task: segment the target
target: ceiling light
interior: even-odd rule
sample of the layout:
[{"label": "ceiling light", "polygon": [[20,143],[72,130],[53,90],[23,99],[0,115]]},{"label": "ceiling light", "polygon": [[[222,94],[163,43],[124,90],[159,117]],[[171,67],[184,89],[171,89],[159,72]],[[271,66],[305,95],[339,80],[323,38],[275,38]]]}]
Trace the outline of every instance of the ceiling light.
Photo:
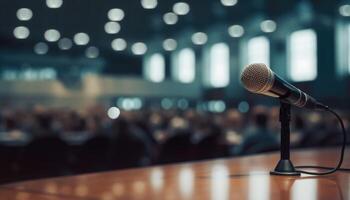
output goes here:
[{"label": "ceiling light", "polygon": [[188,4],[184,2],[177,2],[179,3],[175,3],[173,7],[173,12],[178,15],[185,15],[189,13],[190,9],[190,8],[189,4]]},{"label": "ceiling light", "polygon": [[339,7],[339,11],[340,15],[348,17],[349,15],[350,17],[350,5],[343,5]]},{"label": "ceiling light", "polygon": [[47,7],[52,8],[60,8],[62,6],[63,2],[62,0],[46,0],[46,3]]},{"label": "ceiling light", "polygon": [[163,19],[165,23],[169,25],[173,25],[177,23],[178,19],[178,16],[175,14],[171,12],[167,12],[169,13],[164,14]]},{"label": "ceiling light", "polygon": [[231,37],[241,37],[244,33],[244,28],[240,25],[233,25],[228,28],[228,32]]},{"label": "ceiling light", "polygon": [[163,44],[163,48],[167,51],[172,51],[176,49],[177,45],[177,44],[176,40],[170,38],[165,40],[164,40]]},{"label": "ceiling light", "polygon": [[207,34],[206,34],[202,32],[196,32],[198,33],[194,33],[192,36],[192,38],[191,38],[193,43],[197,45],[202,45],[206,43],[208,39],[208,38]]},{"label": "ceiling light", "polygon": [[110,21],[112,22],[107,22],[104,27],[106,33],[111,34],[115,34],[119,32],[121,28],[120,24],[117,22]]},{"label": "ceiling light", "polygon": [[99,55],[99,49],[97,47],[91,46],[92,47],[88,47],[85,52],[86,57],[89,58],[97,58]]},{"label": "ceiling light", "polygon": [[121,38],[116,38],[118,39],[114,39],[111,43],[112,48],[116,51],[122,51],[126,49],[127,45],[126,41],[125,40]]},{"label": "ceiling light", "polygon": [[142,55],[146,53],[147,49],[146,43],[145,45],[143,42],[137,42],[133,44],[131,48],[131,49],[133,53],[133,54],[138,55]]},{"label": "ceiling light", "polygon": [[60,35],[59,31],[58,31],[54,29],[50,29],[46,31],[45,30],[44,36],[47,41],[51,42],[55,42],[59,40],[60,36]]},{"label": "ceiling light", "polygon": [[144,9],[152,9],[156,8],[158,3],[157,0],[141,0],[141,4]]},{"label": "ceiling light", "polygon": [[221,3],[225,6],[235,6],[233,5],[237,4],[237,0],[221,0]]},{"label": "ceiling light", "polygon": [[41,42],[37,43],[34,47],[34,52],[37,54],[42,55],[47,53],[49,48],[47,44],[43,42]]},{"label": "ceiling light", "polygon": [[18,9],[16,14],[18,19],[21,21],[27,21],[31,19],[33,15],[32,11],[30,9],[26,8],[21,8],[19,9]]},{"label": "ceiling light", "polygon": [[67,50],[71,48],[72,46],[72,41],[68,38],[64,38],[60,39],[58,43],[58,47],[62,50]]},{"label": "ceiling light", "polygon": [[110,107],[107,112],[108,117],[111,119],[117,119],[119,117],[120,113],[121,113],[119,108],[115,107]]},{"label": "ceiling light", "polygon": [[90,39],[88,35],[85,33],[82,32],[80,33],[75,34],[73,39],[76,44],[79,45],[84,45],[88,44]]},{"label": "ceiling light", "polygon": [[108,18],[112,21],[121,21],[124,17],[125,15],[123,10],[118,8],[112,8],[114,9],[110,9],[108,12]]},{"label": "ceiling light", "polygon": [[19,26],[15,28],[13,32],[14,36],[18,39],[24,39],[28,38],[28,37],[30,34],[30,32],[28,28],[24,26]]},{"label": "ceiling light", "polygon": [[277,26],[275,22],[271,20],[266,20],[262,22],[261,22],[260,26],[262,31],[268,33],[273,32],[275,31]]}]

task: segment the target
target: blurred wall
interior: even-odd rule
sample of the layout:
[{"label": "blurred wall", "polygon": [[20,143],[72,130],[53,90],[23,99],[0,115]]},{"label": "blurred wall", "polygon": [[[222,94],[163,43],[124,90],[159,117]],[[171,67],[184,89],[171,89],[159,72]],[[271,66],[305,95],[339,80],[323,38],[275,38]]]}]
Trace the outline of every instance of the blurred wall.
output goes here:
[{"label": "blurred wall", "polygon": [[195,84],[184,84],[178,83],[168,80],[161,83],[152,83],[141,78],[125,77],[102,76],[90,74],[83,77],[78,87],[68,88],[61,82],[56,80],[40,81],[0,81],[0,96],[2,100],[2,104],[26,105],[41,104],[49,106],[57,106],[82,107],[96,103],[104,103],[107,105],[110,101],[111,97],[122,96],[151,97],[175,97],[196,98],[200,98],[201,94],[199,85]]}]

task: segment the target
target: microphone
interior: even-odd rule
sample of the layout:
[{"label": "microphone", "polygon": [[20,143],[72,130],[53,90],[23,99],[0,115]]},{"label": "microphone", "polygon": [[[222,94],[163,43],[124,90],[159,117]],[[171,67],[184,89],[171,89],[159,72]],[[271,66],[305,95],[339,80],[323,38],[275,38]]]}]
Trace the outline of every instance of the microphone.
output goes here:
[{"label": "microphone", "polygon": [[291,104],[301,108],[316,109],[328,109],[328,107],[319,102],[304,92],[289,83],[281,78],[276,74],[268,67],[262,63],[256,63],[248,65],[244,68],[242,72],[240,77],[242,85],[250,92],[278,98],[283,102]]}]

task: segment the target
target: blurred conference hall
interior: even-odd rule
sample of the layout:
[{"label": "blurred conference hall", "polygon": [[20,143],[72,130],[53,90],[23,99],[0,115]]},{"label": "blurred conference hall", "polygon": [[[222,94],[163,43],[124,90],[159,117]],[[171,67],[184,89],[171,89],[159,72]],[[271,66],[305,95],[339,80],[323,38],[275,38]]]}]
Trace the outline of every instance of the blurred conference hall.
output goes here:
[{"label": "blurred conference hall", "polygon": [[[350,144],[350,16],[350,1],[346,0],[98,0],[0,0],[0,200],[52,200],[175,199],[206,199],[219,200],[238,199],[261,200],[276,199],[307,200],[324,199],[350,199],[350,152],[346,148],[341,169],[325,176],[308,174],[301,171],[300,166],[311,165],[318,167],[304,169],[315,173],[324,172],[336,166],[341,156],[342,148]],[[340,116],[348,136],[345,141],[339,120],[326,110],[291,105],[290,132],[286,139],[281,139],[283,130],[290,130],[280,123],[283,116],[280,102],[289,95],[281,96],[268,92],[248,91],[250,85],[242,85],[241,74],[245,67],[258,62],[274,75],[267,80],[278,82],[277,76],[326,105]],[[295,167],[296,176],[271,174],[285,151],[290,148],[290,161]],[[262,74],[248,76],[253,85],[265,80]]]}]

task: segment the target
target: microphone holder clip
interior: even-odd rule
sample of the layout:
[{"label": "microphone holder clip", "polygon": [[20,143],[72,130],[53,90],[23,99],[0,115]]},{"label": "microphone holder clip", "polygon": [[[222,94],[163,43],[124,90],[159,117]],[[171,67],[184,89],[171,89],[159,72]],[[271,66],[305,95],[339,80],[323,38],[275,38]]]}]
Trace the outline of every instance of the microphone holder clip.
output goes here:
[{"label": "microphone holder clip", "polygon": [[290,159],[290,131],[291,109],[291,104],[284,102],[281,98],[280,103],[280,109],[279,120],[281,124],[281,134],[280,155],[280,159],[277,165],[274,170],[270,172],[271,175],[275,175],[296,176],[300,176],[300,172],[296,171]]}]

